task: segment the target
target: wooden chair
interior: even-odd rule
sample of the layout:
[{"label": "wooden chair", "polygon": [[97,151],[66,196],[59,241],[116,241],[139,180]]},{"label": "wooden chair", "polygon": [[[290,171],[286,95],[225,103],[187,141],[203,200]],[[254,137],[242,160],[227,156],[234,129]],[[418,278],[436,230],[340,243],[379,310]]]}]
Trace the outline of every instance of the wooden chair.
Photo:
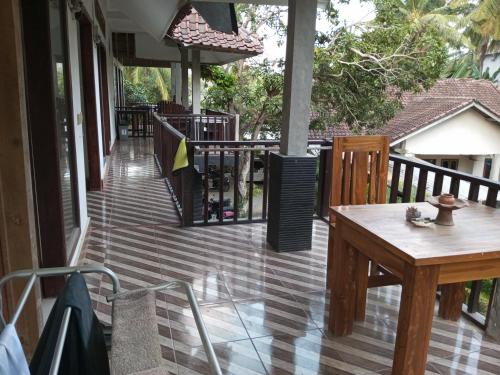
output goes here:
[{"label": "wooden chair", "polygon": [[[389,137],[381,136],[348,136],[344,137],[333,137],[332,166],[330,200],[330,206],[386,203],[388,169],[389,157]],[[361,255],[357,265],[362,269],[366,269],[366,274],[359,272],[357,284],[356,311],[356,320],[364,319],[366,303],[366,289],[370,287],[395,284],[400,281],[385,269],[380,269],[385,275],[378,275],[378,265],[372,263],[372,270],[368,277],[369,259]],[[327,285],[331,286],[333,279],[333,246],[335,227],[334,217],[330,216],[330,221],[327,268]]]}]

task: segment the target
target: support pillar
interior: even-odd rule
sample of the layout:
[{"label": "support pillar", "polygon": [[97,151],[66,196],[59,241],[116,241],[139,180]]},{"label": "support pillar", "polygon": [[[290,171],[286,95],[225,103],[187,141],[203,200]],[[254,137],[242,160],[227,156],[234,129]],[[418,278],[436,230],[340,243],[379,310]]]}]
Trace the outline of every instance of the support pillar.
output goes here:
[{"label": "support pillar", "polygon": [[497,181],[499,181],[500,177],[500,154],[496,154],[494,155],[493,156],[491,170],[489,178],[492,180]]},{"label": "support pillar", "polygon": [[189,108],[189,77],[188,73],[189,67],[189,59],[188,50],[185,48],[180,48],[181,56],[181,103],[186,109]]},{"label": "support pillar", "polygon": [[201,114],[201,75],[200,54],[200,50],[192,50],[192,78],[191,76],[192,82],[192,114]]},{"label": "support pillar", "polygon": [[173,63],[172,66],[172,75],[173,87],[174,85],[172,92],[173,92],[175,96],[175,100],[176,104],[182,104],[182,87],[181,83],[182,79],[181,72],[181,67],[179,63]]},{"label": "support pillar", "polygon": [[315,186],[316,158],[307,155],[308,137],[310,118],[310,107],[314,53],[315,29],[317,9],[317,0],[289,0],[287,46],[285,70],[285,80],[283,106],[283,122],[281,132],[280,153],[271,153],[270,164],[270,179],[269,214],[267,232],[267,240],[276,251],[294,251],[311,249],[312,233],[312,218],[314,210],[314,196]]},{"label": "support pillar", "polygon": [[484,168],[485,164],[485,156],[475,156],[473,160],[473,166],[472,173],[474,176],[483,177]]}]

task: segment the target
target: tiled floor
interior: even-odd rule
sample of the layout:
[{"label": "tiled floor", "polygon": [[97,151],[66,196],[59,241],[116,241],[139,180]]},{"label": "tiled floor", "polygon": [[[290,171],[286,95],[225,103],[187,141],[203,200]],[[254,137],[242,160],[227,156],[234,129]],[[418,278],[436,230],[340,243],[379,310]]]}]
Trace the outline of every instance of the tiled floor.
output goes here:
[{"label": "tiled floor", "polygon": [[[109,173],[106,179],[104,193],[89,193],[88,202],[92,223],[82,261],[103,264],[118,273],[124,288],[129,289],[173,279],[180,279],[192,282],[202,309],[204,320],[224,371],[233,374],[390,374],[398,315],[399,291],[397,287],[370,289],[366,322],[356,323],[353,335],[343,338],[332,338],[327,335],[328,295],[325,285],[327,226],[318,220],[314,225],[313,251],[278,254],[266,248],[265,238],[266,226],[262,224],[216,227],[180,228],[172,202],[155,167],[151,140],[132,140],[127,143],[117,145],[111,157]],[[483,332],[464,320],[455,324],[435,318],[427,368],[429,374],[500,374],[500,346],[484,336]],[[172,374],[207,374],[208,368],[194,321],[186,300],[181,290],[171,290],[157,295],[157,312],[165,365]],[[100,319],[110,322],[110,308],[103,296],[111,292],[111,285],[107,279],[89,278],[89,286]]]}]

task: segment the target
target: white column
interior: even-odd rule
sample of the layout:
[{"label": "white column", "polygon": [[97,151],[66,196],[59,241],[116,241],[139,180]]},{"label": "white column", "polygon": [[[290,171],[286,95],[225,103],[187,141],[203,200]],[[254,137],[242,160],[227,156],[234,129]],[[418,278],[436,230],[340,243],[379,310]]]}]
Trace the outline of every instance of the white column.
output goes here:
[{"label": "white column", "polygon": [[493,156],[491,170],[489,178],[493,180],[498,181],[500,178],[500,154],[497,154]]},{"label": "white column", "polygon": [[188,73],[189,69],[189,56],[188,51],[185,47],[180,49],[181,55],[181,102],[184,107],[187,108],[189,107],[189,77]]},{"label": "white column", "polygon": [[172,72],[173,92],[175,96],[175,100],[176,104],[182,104],[181,98],[182,94],[181,89],[181,67],[179,63],[172,63]]},{"label": "white column", "polygon": [[193,114],[201,114],[201,75],[200,54],[200,50],[192,50],[192,78],[191,76],[192,82],[192,109]]},{"label": "white column", "polygon": [[311,99],[315,33],[317,9],[317,0],[289,0],[288,15],[287,42],[283,107],[283,123],[281,133],[280,153],[284,155],[305,156],[307,152],[308,136],[310,117],[310,103]]},{"label": "white column", "polygon": [[473,166],[472,173],[474,176],[483,177],[484,168],[485,162],[485,156],[474,156]]}]

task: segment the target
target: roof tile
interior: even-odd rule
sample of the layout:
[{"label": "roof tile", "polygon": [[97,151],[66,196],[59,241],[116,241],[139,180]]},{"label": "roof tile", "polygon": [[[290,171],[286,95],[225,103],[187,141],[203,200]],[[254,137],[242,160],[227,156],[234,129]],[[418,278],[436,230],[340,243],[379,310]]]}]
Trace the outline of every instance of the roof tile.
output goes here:
[{"label": "roof tile", "polygon": [[[402,94],[403,109],[384,126],[376,131],[377,134],[389,135],[394,140],[400,139],[419,129],[431,124],[436,121],[454,113],[473,103],[477,103],[484,107],[495,115],[500,117],[500,92],[492,82],[486,80],[464,79],[445,79],[439,81],[429,90],[415,94],[407,93]],[[350,131],[344,123],[320,131],[312,129],[309,133],[310,139],[329,139],[335,136],[349,135]]]},{"label": "roof tile", "polygon": [[256,34],[251,33],[240,27],[237,34],[234,33],[230,34],[211,29],[203,18],[191,5],[187,5],[179,13],[167,32],[167,37],[184,46],[197,47],[222,50],[235,53],[243,53],[251,55],[261,54],[263,51],[263,44]]}]

